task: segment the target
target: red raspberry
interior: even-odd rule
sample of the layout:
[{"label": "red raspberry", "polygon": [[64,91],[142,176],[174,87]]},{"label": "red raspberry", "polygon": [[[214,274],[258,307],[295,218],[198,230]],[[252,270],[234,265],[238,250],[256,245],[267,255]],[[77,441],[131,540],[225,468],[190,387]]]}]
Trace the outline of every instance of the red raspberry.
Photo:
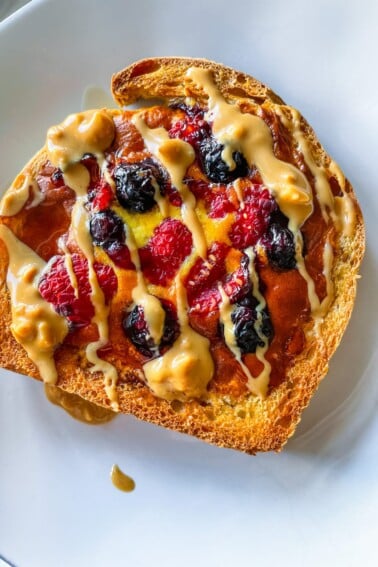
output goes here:
[{"label": "red raspberry", "polygon": [[[53,257],[46,270],[39,281],[39,290],[43,298],[54,306],[57,313],[66,317],[73,326],[78,327],[87,326],[91,321],[94,315],[94,308],[90,299],[91,289],[88,277],[88,261],[82,256],[76,253],[72,256],[73,271],[76,275],[79,293],[77,298],[68,273],[66,268],[64,256],[57,256]],[[114,272],[111,267],[95,262],[94,267],[98,280],[99,284],[103,291],[107,303],[117,290],[117,280]]]},{"label": "red raspberry", "polygon": [[206,261],[202,259],[197,260],[191,269],[185,281],[187,292],[188,303],[191,308],[196,311],[212,312],[216,308],[220,301],[220,294],[218,288],[218,284],[226,274],[225,259],[229,250],[229,246],[224,243],[214,242],[209,249]]},{"label": "red raspberry", "polygon": [[185,225],[180,221],[175,219],[167,218],[155,229],[153,235],[146,246],[139,250],[142,269],[144,273],[153,284],[160,285],[166,285],[175,275],[178,269],[184,260],[191,252],[193,246],[191,233]]},{"label": "red raspberry", "polygon": [[172,186],[171,183],[167,183],[165,190],[167,196],[170,202],[173,206],[180,207],[182,206],[182,199],[177,189]]},{"label": "red raspberry", "polygon": [[186,117],[180,120],[179,120],[173,125],[169,131],[169,136],[172,138],[178,138],[190,144],[195,147],[206,137],[208,137],[210,133],[210,126],[203,118],[203,111],[197,107],[190,109],[188,107]]},{"label": "red raspberry", "polygon": [[245,192],[244,208],[239,208],[236,219],[229,232],[229,236],[232,243],[235,248],[243,250],[255,244],[263,235],[267,229],[272,212],[277,210],[277,206],[274,199],[266,188],[261,186],[251,185],[251,188]]},{"label": "red raspberry", "polygon": [[241,300],[247,296],[252,292],[250,275],[249,272],[249,260],[248,256],[244,254],[241,260],[239,268],[230,274],[227,275],[222,284],[225,292],[228,296],[231,303],[235,303]]},{"label": "red raspberry", "polygon": [[187,182],[189,188],[195,196],[197,200],[202,199],[206,206],[210,218],[222,218],[226,216],[226,214],[234,212],[236,210],[234,205],[229,199],[227,188],[223,185],[211,185],[203,180],[197,180],[189,179]]},{"label": "red raspberry", "polygon": [[112,189],[109,184],[102,180],[101,181],[98,186],[93,189],[91,196],[93,199],[92,203],[92,207],[94,211],[102,211],[108,208],[114,198],[114,194]]}]

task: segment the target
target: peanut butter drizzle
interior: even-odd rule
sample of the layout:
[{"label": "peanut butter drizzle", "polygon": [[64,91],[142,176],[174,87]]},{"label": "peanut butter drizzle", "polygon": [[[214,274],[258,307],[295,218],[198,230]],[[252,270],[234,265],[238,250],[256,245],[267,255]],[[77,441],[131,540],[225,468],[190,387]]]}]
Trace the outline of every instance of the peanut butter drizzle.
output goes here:
[{"label": "peanut butter drizzle", "polygon": [[338,196],[334,198],[335,209],[337,220],[336,226],[343,231],[343,234],[348,237],[352,237],[356,221],[356,208],[352,199],[346,191],[346,186],[345,177],[340,168],[335,161],[331,160],[329,167],[330,172],[335,176],[343,194],[343,197]]},{"label": "peanut butter drizzle", "polygon": [[257,272],[254,268],[254,252],[252,248],[249,248],[245,251],[249,258],[249,269],[252,285],[252,292],[258,303],[256,308],[257,316],[254,326],[256,332],[260,339],[265,344],[262,346],[258,346],[255,353],[257,358],[263,365],[263,369],[257,377],[253,377],[248,368],[243,361],[240,349],[237,344],[235,332],[235,326],[232,320],[232,314],[235,307],[231,304],[228,296],[221,285],[219,285],[219,291],[221,295],[220,312],[220,319],[224,326],[224,337],[227,346],[234,355],[248,379],[247,386],[251,393],[258,396],[263,399],[266,395],[270,377],[271,367],[270,363],[266,360],[265,355],[269,345],[268,339],[262,332],[262,311],[266,305],[265,299],[259,291],[259,284]]},{"label": "peanut butter drizzle", "polygon": [[290,122],[280,107],[276,105],[275,110],[282,122],[291,132],[304,158],[306,163],[314,177],[316,194],[322,213],[324,219],[327,223],[330,215],[335,226],[347,236],[352,236],[356,218],[355,215],[355,207],[353,201],[345,190],[345,178],[338,165],[332,159],[328,166],[329,171],[335,176],[343,193],[343,197],[334,197],[328,179],[325,168],[317,165],[312,153],[311,148],[301,127],[301,117],[298,111],[291,107],[285,107],[290,110],[292,118]]},{"label": "peanut butter drizzle", "polygon": [[261,293],[259,287],[259,280],[257,272],[254,265],[255,253],[252,247],[248,247],[245,251],[249,259],[249,272],[252,285],[252,293],[258,303],[256,307],[256,311],[257,317],[254,326],[254,328],[258,336],[263,343],[263,346],[258,345],[255,353],[257,358],[263,365],[263,369],[258,377],[261,384],[261,396],[266,396],[271,370],[271,365],[265,357],[265,354],[269,347],[269,342],[267,337],[262,333],[262,312],[266,306],[266,302],[264,297]]},{"label": "peanut butter drizzle", "polygon": [[31,208],[42,202],[44,198],[42,193],[40,191],[37,182],[31,178],[29,174],[20,174],[5,193],[0,204],[0,215],[7,216],[13,216],[19,213],[23,208],[27,202],[31,194],[33,195],[33,199],[29,206]]},{"label": "peanut butter drizzle", "polygon": [[191,145],[181,140],[175,139],[170,139],[167,131],[163,127],[159,128],[151,129],[147,126],[140,113],[133,116],[132,121],[142,136],[149,152],[161,161],[167,170],[172,180],[173,185],[179,192],[183,202],[181,212],[183,221],[191,232],[193,237],[194,245],[197,252],[202,258],[206,258],[207,250],[207,244],[204,232],[195,210],[196,200],[194,196],[183,181],[183,179],[188,168],[193,162],[195,158],[195,154]]},{"label": "peanut butter drizzle", "polygon": [[255,164],[261,175],[264,183],[271,191],[284,214],[289,218],[289,227],[294,233],[312,213],[313,207],[311,188],[305,176],[293,165],[282,161],[276,158],[273,151],[273,141],[270,129],[260,117],[242,112],[236,105],[227,103],[216,86],[212,77],[211,71],[202,68],[192,67],[187,71],[187,77],[203,89],[208,96],[208,108],[207,118],[212,124],[212,129],[215,136],[225,147],[223,156],[231,168],[235,166],[232,156],[235,151],[241,151],[245,157],[250,167]]},{"label": "peanut butter drizzle", "polygon": [[57,314],[49,303],[42,298],[38,290],[38,282],[41,274],[46,264],[36,253],[18,239],[9,228],[4,225],[0,225],[0,237],[4,242],[7,248],[9,256],[9,263],[7,277],[7,284],[11,297],[11,308],[12,318],[11,331],[16,340],[23,346],[29,357],[36,365],[43,380],[48,383],[55,383],[57,379],[57,373],[54,358],[54,350],[64,339],[68,332],[68,326],[65,318]]},{"label": "peanut butter drizzle", "polygon": [[126,243],[130,252],[130,256],[136,270],[137,282],[132,291],[132,298],[135,303],[143,308],[144,312],[144,317],[150,334],[156,346],[158,346],[163,335],[165,318],[165,312],[158,298],[149,293],[147,286],[145,282],[141,268],[139,255],[133,234],[129,226],[127,227],[126,236]]},{"label": "peanut butter drizzle", "polygon": [[187,401],[193,398],[200,398],[206,395],[208,384],[214,374],[214,363],[210,351],[210,344],[209,340],[196,332],[190,327],[187,313],[188,309],[185,290],[179,275],[175,278],[178,317],[180,325],[180,335],[171,348],[163,355],[146,363],[143,367],[147,383],[156,396],[169,400]]},{"label": "peanut butter drizzle", "polygon": [[135,481],[131,477],[127,475],[115,464],[112,468],[110,476],[113,485],[118,489],[124,492],[132,492],[135,488]]},{"label": "peanut butter drizzle", "polygon": [[72,164],[80,161],[84,154],[90,153],[96,156],[101,155],[110,146],[114,138],[115,131],[113,121],[110,115],[104,110],[89,110],[84,112],[69,115],[61,124],[52,127],[48,130],[47,137],[47,151],[52,164],[64,171]]},{"label": "peanut butter drizzle", "polygon": [[100,425],[109,422],[117,416],[117,413],[83,399],[79,395],[66,392],[54,385],[50,384],[45,384],[45,393],[48,400],[55,405],[60,407],[75,419],[84,423],[92,425]]},{"label": "peanut butter drizzle", "polygon": [[116,386],[118,378],[117,370],[113,365],[98,356],[97,351],[108,343],[109,337],[108,321],[109,309],[106,305],[104,295],[98,281],[94,266],[94,252],[92,240],[89,231],[89,217],[85,206],[87,195],[87,190],[90,180],[89,172],[82,164],[78,163],[85,153],[92,153],[103,163],[103,151],[112,144],[115,132],[114,122],[104,109],[103,111],[89,111],[70,116],[61,124],[49,129],[47,137],[47,149],[50,161],[54,166],[62,168],[65,184],[72,188],[76,194],[76,200],[72,212],[71,227],[75,240],[88,262],[88,271],[91,290],[91,301],[94,308],[95,314],[92,320],[98,328],[99,339],[88,344],[86,348],[86,356],[89,362],[93,364],[90,372],[102,372],[104,376],[104,384],[106,393],[111,402],[111,406],[114,411],[119,411]]},{"label": "peanut butter drizzle", "polygon": [[291,132],[304,159],[314,178],[315,190],[323,218],[327,223],[330,215],[334,221],[334,198],[328,180],[325,169],[321,166],[317,165],[311,151],[310,146],[306,139],[301,127],[301,117],[298,111],[292,107],[288,107],[293,118],[290,122],[277,104],[275,108],[275,112],[280,118],[282,122]]}]

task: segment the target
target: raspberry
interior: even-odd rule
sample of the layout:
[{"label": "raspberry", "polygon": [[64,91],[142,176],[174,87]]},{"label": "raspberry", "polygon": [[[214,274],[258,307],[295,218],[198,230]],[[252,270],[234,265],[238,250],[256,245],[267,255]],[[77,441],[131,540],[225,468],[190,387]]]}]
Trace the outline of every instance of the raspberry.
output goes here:
[{"label": "raspberry", "polygon": [[203,118],[203,110],[196,106],[191,108],[183,106],[182,108],[186,114],[185,118],[177,121],[169,131],[169,136],[172,138],[178,138],[190,144],[195,148],[202,140],[210,135],[210,126]]},{"label": "raspberry", "polygon": [[92,207],[94,211],[102,211],[110,207],[110,205],[114,198],[114,194],[109,184],[102,180],[97,187],[94,188],[89,196],[89,200],[92,201]]},{"label": "raspberry", "polygon": [[[65,263],[65,256],[56,256],[52,258],[41,278],[39,282],[39,290],[42,297],[47,301],[53,305],[57,313],[67,318],[74,328],[86,326],[90,323],[94,315],[94,308],[90,299],[91,289],[88,277],[88,261],[82,256],[76,253],[71,256],[72,260],[73,270],[76,276],[79,293],[76,298]],[[98,282],[104,294],[107,303],[117,290],[117,280],[114,272],[111,267],[95,262],[94,267],[98,280]]]},{"label": "raspberry", "polygon": [[210,218],[222,218],[226,216],[226,214],[234,212],[236,210],[234,204],[229,199],[227,188],[223,185],[218,186],[210,185],[205,181],[203,180],[188,179],[186,182],[190,190],[195,196],[197,200],[202,199],[206,206]]},{"label": "raspberry", "polygon": [[245,193],[244,208],[239,209],[236,215],[236,219],[229,232],[230,239],[234,247],[242,250],[247,248],[256,244],[266,231],[269,224],[272,212],[277,211],[277,205],[267,189],[260,186],[252,186],[250,190]]},{"label": "raspberry", "polygon": [[167,183],[165,189],[166,194],[170,202],[173,206],[180,207],[182,206],[182,199],[177,189],[172,186],[171,183]]},{"label": "raspberry", "polygon": [[112,260],[116,266],[123,269],[134,270],[135,267],[131,259],[130,251],[126,245],[120,242],[114,241],[106,248],[106,252]]},{"label": "raspberry", "polygon": [[216,308],[220,301],[220,294],[218,288],[218,283],[226,274],[225,259],[229,250],[229,246],[223,243],[218,242],[214,242],[209,249],[206,261],[202,259],[197,260],[191,269],[185,281],[186,288],[189,307],[197,311],[201,311],[210,312]]},{"label": "raspberry", "polygon": [[228,296],[231,303],[240,302],[247,296],[251,294],[252,290],[251,285],[251,280],[249,272],[249,260],[248,256],[244,254],[242,257],[239,268],[232,273],[226,276],[222,285],[225,292]]},{"label": "raspberry", "polygon": [[178,269],[187,256],[191,253],[192,247],[192,235],[186,226],[180,221],[175,219],[167,218],[155,229],[153,235],[146,246],[139,250],[141,264],[143,272],[147,276],[151,283],[158,285],[164,285],[174,277]]}]

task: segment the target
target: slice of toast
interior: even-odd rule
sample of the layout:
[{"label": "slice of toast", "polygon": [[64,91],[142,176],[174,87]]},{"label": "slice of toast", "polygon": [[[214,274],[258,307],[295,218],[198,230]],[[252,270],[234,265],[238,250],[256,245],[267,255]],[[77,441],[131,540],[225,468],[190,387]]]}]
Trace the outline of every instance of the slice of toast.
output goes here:
[{"label": "slice of toast", "polygon": [[[199,277],[200,239],[174,275],[161,255],[159,262],[170,275],[157,280],[156,265],[144,270],[143,258],[150,254],[156,228],[159,210],[147,212],[137,223],[135,214],[121,212],[118,201],[113,207],[124,221],[127,234],[134,233],[149,294],[171,301],[178,310],[180,285],[187,293],[186,316],[178,320],[182,335],[186,324],[199,336],[207,336],[213,364],[204,357],[201,340],[196,364],[196,376],[188,371],[193,383],[199,380],[198,390],[187,380],[179,394],[172,369],[168,389],[164,378],[157,388],[157,362],[174,349],[180,339],[146,356],[125,333],[125,309],[134,306],[135,266],[120,267],[108,258],[106,246],[95,246],[95,261],[111,265],[118,281],[118,290],[107,303],[110,333],[110,348],[103,344],[99,356],[116,370],[115,389],[105,385],[101,364],[95,373],[85,347],[99,339],[93,320],[80,329],[68,321],[65,337],[53,347],[58,387],[101,406],[111,407],[112,393],[119,410],[156,424],[190,434],[217,445],[249,452],[280,450],[294,431],[301,414],[326,373],[330,357],[338,346],[353,309],[358,271],[364,251],[364,223],[352,187],[322,147],[308,123],[261,82],[238,71],[203,59],[157,58],[138,61],[112,77],[112,88],[115,101],[123,107],[142,99],[161,99],[164,105],[141,111],[143,129],[137,111],[101,111],[116,124],[116,135],[110,146],[101,148],[108,162],[108,182],[114,185],[114,159],[138,164],[151,157],[155,160],[164,154],[146,139],[159,127],[166,130],[165,136],[194,148],[187,173],[180,178],[184,188],[197,189],[195,210],[208,244],[218,239],[227,250],[225,264],[230,272],[211,282],[211,290],[192,300],[192,275]],[[45,147],[29,162],[6,195],[0,222],[46,261],[56,254],[73,256],[78,247],[70,226],[76,196],[67,186],[68,174],[60,185],[61,168],[51,165],[51,148]],[[12,304],[6,282],[9,265],[7,247],[0,239],[0,320],[0,364],[5,368],[40,379],[41,372],[12,333]],[[227,136],[237,136],[229,143],[235,159],[235,147],[256,158],[241,182],[227,178],[233,166],[229,162],[224,182],[207,180],[206,155],[201,162],[201,143],[188,137],[188,124],[201,123],[208,136],[227,147]],[[236,336],[235,309],[244,315],[253,309],[232,291],[235,261],[243,272],[240,257],[248,261],[255,317],[244,342]],[[269,222],[255,242],[249,233],[242,235],[249,247],[240,244],[238,222],[253,211],[259,198],[270,202]],[[265,136],[270,163],[290,178],[277,187],[275,176],[259,153],[247,147],[248,123]],[[288,238],[295,246],[294,265],[277,259],[277,240]],[[171,194],[168,218],[176,218],[181,235],[192,226]],[[230,110],[230,116],[236,116],[241,133],[224,126],[224,110]],[[52,241],[44,246],[38,232],[45,218]],[[220,214],[211,200],[216,192],[229,203]],[[176,187],[167,160],[165,187]],[[54,219],[67,217],[54,237]],[[212,270],[212,257],[208,251],[202,264]],[[271,318],[272,328],[264,331],[264,315]],[[265,389],[254,388],[260,379],[268,379]],[[198,192],[205,182],[208,201]],[[64,250],[60,241],[70,231]],[[86,207],[93,207],[92,197],[88,197]],[[211,373],[202,384],[201,373]],[[216,304],[206,309],[212,297]],[[257,341],[250,347],[253,332]],[[187,192],[180,194],[185,203]],[[178,152],[176,162],[183,158]],[[283,229],[279,236],[273,231]],[[182,273],[181,284],[176,278]]]}]

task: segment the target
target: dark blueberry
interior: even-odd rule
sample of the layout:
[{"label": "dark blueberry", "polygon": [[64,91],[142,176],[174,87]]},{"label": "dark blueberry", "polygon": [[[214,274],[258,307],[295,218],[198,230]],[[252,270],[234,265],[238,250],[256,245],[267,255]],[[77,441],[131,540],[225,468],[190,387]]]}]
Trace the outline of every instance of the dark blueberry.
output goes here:
[{"label": "dark blueberry", "polygon": [[157,186],[160,190],[161,194],[164,194],[164,177],[158,165],[152,160],[148,159],[142,162],[130,164],[128,163],[122,163],[117,166],[114,171],[114,175],[116,187],[116,194],[119,202],[125,209],[137,212],[145,212],[153,208],[156,203],[154,196]]},{"label": "dark blueberry", "polygon": [[159,345],[155,345],[154,341],[150,335],[147,324],[145,320],[143,307],[137,305],[127,314],[123,320],[122,325],[125,333],[140,353],[147,357],[151,357],[161,352],[166,348],[172,345],[179,335],[179,326],[174,306],[168,301],[161,300],[162,306],[165,312],[165,318],[163,335]]},{"label": "dark blueberry", "polygon": [[112,209],[106,209],[103,211],[95,213],[91,216],[90,223],[90,231],[94,244],[107,248],[111,246],[111,244],[115,242],[120,243],[124,242],[125,238],[125,230],[123,221]]},{"label": "dark blueberry", "polygon": [[277,222],[272,222],[268,228],[266,235],[264,236],[263,243],[265,247],[269,261],[273,267],[282,270],[290,270],[296,268],[295,246],[294,237],[290,229]]},{"label": "dark blueberry", "polygon": [[192,118],[199,118],[203,119],[204,115],[204,109],[197,105],[189,106],[184,103],[185,102],[178,101],[173,103],[172,102],[169,106],[169,107],[175,110],[175,109],[179,109],[184,111],[186,115]]},{"label": "dark blueberry", "polygon": [[[255,330],[255,326],[257,315],[255,306],[251,306],[255,303],[253,296],[250,299],[250,306],[238,305],[233,312],[231,317],[234,324],[234,331],[237,344],[242,354],[251,353],[255,353],[258,346],[264,346],[264,343]],[[269,315],[266,310],[262,310],[261,333],[269,340],[273,335],[273,330]],[[244,303],[248,302],[245,299]]]},{"label": "dark blueberry", "polygon": [[51,176],[51,178],[52,182],[55,187],[60,187],[64,185],[64,180],[62,171],[59,169],[55,169]]},{"label": "dark blueberry", "polygon": [[249,170],[248,165],[243,155],[237,151],[233,153],[233,158],[236,166],[231,170],[230,170],[228,165],[222,160],[222,154],[224,146],[211,137],[207,137],[199,144],[198,149],[200,163],[203,171],[212,182],[217,183],[229,183],[240,177],[245,177],[248,173]]}]

